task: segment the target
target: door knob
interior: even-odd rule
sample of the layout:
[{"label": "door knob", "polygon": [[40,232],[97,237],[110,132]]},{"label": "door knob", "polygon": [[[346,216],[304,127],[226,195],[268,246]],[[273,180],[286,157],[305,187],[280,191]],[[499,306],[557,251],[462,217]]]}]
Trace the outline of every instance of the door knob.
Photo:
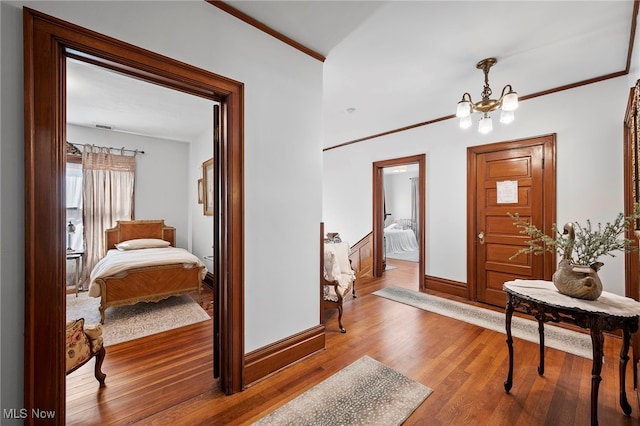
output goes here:
[{"label": "door knob", "polygon": [[479,242],[480,244],[484,244],[485,240],[484,241],[485,234],[482,230],[478,235]]}]

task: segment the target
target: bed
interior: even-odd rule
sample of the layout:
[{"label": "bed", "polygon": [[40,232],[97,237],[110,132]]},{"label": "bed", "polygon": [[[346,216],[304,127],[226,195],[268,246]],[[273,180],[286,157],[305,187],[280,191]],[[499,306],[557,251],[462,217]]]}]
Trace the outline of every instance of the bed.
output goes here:
[{"label": "bed", "polygon": [[104,323],[106,309],[113,306],[131,305],[141,302],[154,302],[174,296],[179,296],[201,290],[201,283],[207,272],[205,265],[195,256],[184,249],[175,247],[175,228],[165,225],[163,220],[139,220],[137,221],[118,221],[117,226],[105,231],[105,242],[106,256],[99,261],[92,270],[90,277],[89,296],[101,298],[99,309],[102,323]]},{"label": "bed", "polygon": [[414,231],[411,229],[404,229],[400,224],[394,223],[384,228],[385,246],[385,253],[397,253],[418,250],[418,245]]}]

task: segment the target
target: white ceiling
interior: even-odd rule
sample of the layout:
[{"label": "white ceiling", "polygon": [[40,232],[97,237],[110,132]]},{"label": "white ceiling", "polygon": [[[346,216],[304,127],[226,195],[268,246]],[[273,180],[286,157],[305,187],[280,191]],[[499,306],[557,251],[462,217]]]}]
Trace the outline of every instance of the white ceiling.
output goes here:
[{"label": "white ceiling", "polygon": [[[247,15],[325,56],[324,69],[324,121],[325,147],[451,115],[463,92],[469,92],[475,101],[479,100],[484,76],[475,66],[479,60],[495,56],[499,61],[489,74],[494,97],[498,97],[503,86],[509,82],[521,97],[625,70],[627,60],[634,0],[571,1],[258,1],[235,0],[226,2]],[[142,97],[152,106],[144,105],[138,96],[130,100],[139,114],[163,104],[167,109],[162,116],[147,116],[152,122],[147,123],[138,115],[132,121],[130,111],[117,115],[125,93],[132,95],[138,91],[126,85],[122,93],[106,96],[115,90],[92,83],[95,90],[83,100],[69,97],[68,118],[70,122],[87,123],[102,122],[138,133],[146,133],[163,123],[161,134],[173,139],[188,140],[192,137],[178,129],[198,128],[187,119],[196,119],[197,113],[177,99],[158,100],[148,87]],[[99,105],[90,106],[91,98],[100,99]],[[205,109],[205,120],[210,120],[210,111]],[[203,109],[196,101],[195,110]],[[95,108],[96,115],[88,114]],[[356,108],[349,114],[347,108]]]},{"label": "white ceiling", "polygon": [[[130,133],[177,141],[190,142],[212,126],[212,107],[214,101],[190,95],[140,80],[85,62],[67,58],[67,123],[88,127],[104,126],[111,127],[111,131]],[[91,142],[70,140],[69,142],[81,144]]]}]

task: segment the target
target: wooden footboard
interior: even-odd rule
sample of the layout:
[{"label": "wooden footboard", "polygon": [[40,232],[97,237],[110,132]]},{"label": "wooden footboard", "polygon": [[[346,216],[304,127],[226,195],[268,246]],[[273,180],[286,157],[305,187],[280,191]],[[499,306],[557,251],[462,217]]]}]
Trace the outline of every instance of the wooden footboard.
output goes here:
[{"label": "wooden footboard", "polygon": [[106,309],[113,306],[131,305],[141,302],[154,302],[171,297],[191,293],[195,291],[201,292],[201,267],[185,268],[181,263],[168,265],[134,268],[125,273],[110,277],[95,279],[101,289],[101,300],[100,309],[101,323],[104,323]]}]

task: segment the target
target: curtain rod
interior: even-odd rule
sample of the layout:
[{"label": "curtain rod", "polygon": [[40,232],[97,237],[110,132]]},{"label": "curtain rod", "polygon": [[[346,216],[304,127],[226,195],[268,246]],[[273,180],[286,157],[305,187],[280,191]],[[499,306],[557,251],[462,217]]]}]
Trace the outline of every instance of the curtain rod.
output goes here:
[{"label": "curtain rod", "polygon": [[[145,154],[145,151],[136,149],[127,149],[123,147],[121,148],[104,146],[100,146],[91,144],[92,148],[102,148],[112,150],[117,150],[123,152],[130,152],[134,153],[134,157],[137,154]],[[77,149],[79,147],[84,147],[85,145],[86,144],[82,144],[67,142],[68,143],[72,145]]]}]

